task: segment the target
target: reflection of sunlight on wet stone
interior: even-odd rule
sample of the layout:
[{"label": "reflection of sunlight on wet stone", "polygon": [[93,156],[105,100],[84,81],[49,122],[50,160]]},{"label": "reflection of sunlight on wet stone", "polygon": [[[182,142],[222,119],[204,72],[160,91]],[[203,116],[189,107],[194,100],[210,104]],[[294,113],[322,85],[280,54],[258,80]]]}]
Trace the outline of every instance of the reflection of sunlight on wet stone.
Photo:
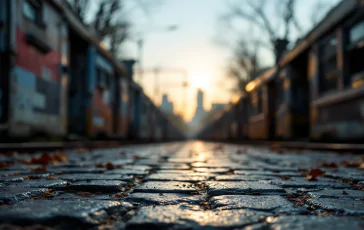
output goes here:
[{"label": "reflection of sunlight on wet stone", "polygon": [[[66,164],[46,166],[48,171],[36,174],[30,170],[36,166],[15,163],[4,170],[0,169],[0,183],[6,183],[6,187],[0,191],[0,204],[15,203],[0,211],[0,222],[19,223],[26,221],[33,223],[40,223],[44,220],[47,224],[63,223],[70,219],[72,223],[77,222],[83,227],[98,225],[99,229],[105,221],[116,229],[195,229],[200,230],[211,229],[244,229],[248,230],[265,229],[363,229],[364,223],[359,217],[364,214],[363,204],[364,192],[359,190],[357,185],[344,182],[346,178],[356,182],[361,181],[363,174],[355,168],[343,167],[339,162],[352,161],[353,156],[332,153],[328,155],[320,152],[299,154],[293,153],[276,154],[265,151],[258,147],[250,147],[242,154],[237,154],[237,149],[234,145],[199,142],[175,144],[149,145],[143,148],[139,147],[105,150],[86,151],[67,155],[72,161]],[[327,159],[337,162],[338,168],[333,171],[326,169],[327,173],[316,181],[306,181],[304,175],[296,170],[302,167],[315,168]],[[121,167],[115,169],[95,168],[96,164],[110,162]],[[171,146],[163,150],[160,146]]]},{"label": "reflection of sunlight on wet stone", "polygon": [[182,206],[172,205],[167,206],[147,207],[142,207],[132,219],[127,224],[127,229],[138,229],[138,227],[146,229],[154,228],[157,229],[180,229],[183,225],[183,229],[204,229],[227,228],[225,227],[235,228],[257,223],[267,217],[267,213],[242,210],[226,210],[220,211],[206,210],[202,210],[197,206],[192,206],[184,205]]},{"label": "reflection of sunlight on wet stone", "polygon": [[197,157],[195,157],[196,161],[203,161],[207,160],[205,154],[204,153],[200,153],[200,155],[199,153]]},{"label": "reflection of sunlight on wet stone", "polygon": [[193,163],[192,166],[195,167],[199,168],[200,167],[206,167],[206,163],[200,162],[195,162],[197,163]]},{"label": "reflection of sunlight on wet stone", "polygon": [[266,220],[266,222],[271,223],[273,223],[277,221],[278,219],[278,217],[267,217]]}]

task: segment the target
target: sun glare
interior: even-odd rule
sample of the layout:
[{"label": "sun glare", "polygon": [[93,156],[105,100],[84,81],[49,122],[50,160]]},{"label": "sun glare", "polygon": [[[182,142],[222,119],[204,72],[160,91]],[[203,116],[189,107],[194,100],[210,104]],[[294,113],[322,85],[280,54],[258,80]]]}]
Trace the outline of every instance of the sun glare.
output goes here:
[{"label": "sun glare", "polygon": [[192,72],[190,75],[190,82],[192,86],[196,88],[206,89],[209,87],[210,79],[210,75],[204,72]]}]

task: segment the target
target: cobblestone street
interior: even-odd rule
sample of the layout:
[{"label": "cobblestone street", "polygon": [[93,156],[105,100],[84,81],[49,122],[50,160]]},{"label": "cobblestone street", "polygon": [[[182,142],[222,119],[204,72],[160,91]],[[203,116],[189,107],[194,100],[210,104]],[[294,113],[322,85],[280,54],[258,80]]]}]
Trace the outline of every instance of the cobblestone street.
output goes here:
[{"label": "cobblestone street", "polygon": [[188,142],[124,147],[111,149],[89,151],[82,149],[73,152],[28,154],[12,153],[0,155],[0,228],[4,229],[22,226],[69,229],[241,229],[364,229],[364,155],[356,155],[293,150],[289,150],[198,142]]}]

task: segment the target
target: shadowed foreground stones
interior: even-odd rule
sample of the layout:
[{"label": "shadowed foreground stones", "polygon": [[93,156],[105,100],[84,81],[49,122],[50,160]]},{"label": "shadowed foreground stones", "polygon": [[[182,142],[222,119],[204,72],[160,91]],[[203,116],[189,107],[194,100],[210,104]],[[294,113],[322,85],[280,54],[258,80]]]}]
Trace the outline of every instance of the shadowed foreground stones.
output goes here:
[{"label": "shadowed foreground stones", "polygon": [[325,229],[334,230],[340,230],[344,229],[351,230],[360,230],[364,229],[364,220],[358,218],[352,217],[336,217],[328,216],[330,217],[322,216],[319,217],[315,216],[286,216],[278,218],[276,222],[272,224],[271,228],[267,229],[278,230],[289,230],[293,229],[306,230],[321,230]]},{"label": "shadowed foreground stones", "polygon": [[142,229],[184,229],[222,229],[226,228],[231,229],[257,223],[265,218],[268,214],[260,212],[255,212],[243,210],[224,210],[220,211],[206,210],[202,210],[197,206],[187,206],[167,205],[169,206],[146,207],[142,207],[132,219],[127,223],[126,228],[127,230]]},{"label": "shadowed foreground stones", "polygon": [[91,182],[85,181],[77,182],[70,185],[68,189],[78,191],[93,192],[117,192],[128,187],[128,185],[126,182],[114,180],[107,180],[109,181],[103,180],[97,180],[93,181],[89,181]]},{"label": "shadowed foreground stones", "polygon": [[81,192],[77,192],[73,193],[65,192],[66,193],[61,193],[57,194],[54,198],[51,199],[62,200],[110,200],[115,201],[115,200],[119,201],[121,199],[116,196],[120,193],[104,193],[96,192],[98,193]]},{"label": "shadowed foreground stones", "polygon": [[89,226],[96,225],[107,219],[108,214],[111,214],[125,212],[131,209],[131,205],[126,203],[122,203],[114,201],[91,201],[93,200],[85,201],[79,200],[75,201],[63,200],[32,200],[20,202],[8,207],[0,209],[0,222],[5,223],[21,225],[25,225],[42,224],[50,226],[56,226],[61,223],[63,229],[67,229],[67,225],[70,227]]},{"label": "shadowed foreground stones", "polygon": [[102,173],[106,170],[102,168],[54,168],[52,169],[47,169],[47,171],[60,174],[61,173],[67,174],[80,173],[93,173],[91,174],[98,173]]},{"label": "shadowed foreground stones", "polygon": [[233,195],[238,194],[247,195],[251,194],[255,195],[266,194],[280,194],[285,193],[285,190],[277,186],[269,184],[253,182],[247,182],[243,181],[245,182],[208,182],[207,185],[207,191],[208,195],[214,196],[221,195]]},{"label": "shadowed foreground stones", "polygon": [[300,180],[296,179],[286,180],[274,180],[266,182],[269,183],[285,188],[335,188],[340,189],[351,188],[351,186],[347,184],[338,182],[333,182],[330,180],[320,178],[319,180],[315,181],[307,181],[302,178]]},{"label": "shadowed foreground stones", "polygon": [[238,175],[256,176],[266,176],[279,177],[283,176],[292,177],[305,177],[301,174],[303,173],[293,172],[280,172],[262,171],[249,171],[237,170],[234,172]]},{"label": "shadowed foreground stones", "polygon": [[340,189],[327,189],[323,190],[311,192],[310,192],[307,194],[315,197],[326,198],[344,198],[357,199],[364,198],[364,191],[356,190]]},{"label": "shadowed foreground stones", "polygon": [[173,181],[192,182],[196,182],[203,181],[207,180],[207,176],[196,176],[189,174],[185,175],[181,174],[161,174],[157,173],[159,174],[153,174],[144,179],[146,180],[144,181]]},{"label": "shadowed foreground stones", "polygon": [[132,203],[138,203],[146,205],[150,205],[154,204],[161,205],[175,205],[185,203],[193,204],[197,204],[204,201],[203,197],[198,195],[176,194],[178,193],[159,193],[161,194],[155,193],[134,193],[129,195],[125,201]]},{"label": "shadowed foreground stones", "polygon": [[214,209],[222,210],[239,209],[251,209],[257,211],[264,211],[278,213],[276,212],[283,213],[287,213],[295,211],[293,204],[283,197],[275,195],[263,195],[259,196],[243,195],[226,195],[224,196],[218,196],[212,197],[210,201]]},{"label": "shadowed foreground stones", "polygon": [[306,200],[308,204],[317,208],[320,208],[326,210],[332,211],[343,212],[344,214],[357,215],[364,215],[364,201],[362,200],[339,199],[335,198],[318,198],[320,199],[313,198],[313,199]]},{"label": "shadowed foreground stones", "polygon": [[138,170],[126,170],[120,169],[117,169],[113,170],[109,170],[104,173],[106,174],[110,174],[121,175],[125,175],[140,176],[144,176],[148,174],[147,172]]},{"label": "shadowed foreground stones", "polygon": [[[140,229],[144,230],[163,229],[183,230],[202,229],[288,230],[293,229],[363,229],[364,203],[363,181],[359,183],[364,176],[364,172],[341,162],[354,160],[352,156],[319,152],[292,153],[285,151],[279,154],[265,147],[240,146],[236,145],[191,142],[186,144],[178,153],[170,148],[182,147],[181,143],[154,145],[145,145],[77,152],[66,152],[69,161],[55,165],[49,163],[45,168],[40,165],[23,163],[42,154],[15,154],[10,164],[1,163],[9,159],[5,154],[0,154],[0,229],[12,228],[16,225],[23,225],[35,230],[34,226],[50,226],[56,229]],[[315,180],[307,181],[303,168],[309,171],[318,168],[326,172]]]},{"label": "shadowed foreground stones", "polygon": [[133,179],[129,176],[115,175],[95,174],[60,174],[62,175],[57,175],[57,178],[73,182],[79,181],[94,180],[119,180],[129,182]]},{"label": "shadowed foreground stones", "polygon": [[46,180],[40,179],[42,180],[29,180],[22,182],[18,183],[14,183],[7,186],[7,187],[12,188],[16,188],[20,187],[25,188],[49,188],[64,189],[68,186],[68,182],[63,180]]},{"label": "shadowed foreground stones", "polygon": [[0,191],[0,204],[7,203],[15,203],[22,200],[27,199],[34,197],[40,196],[41,195],[49,189],[39,188],[1,188]]},{"label": "shadowed foreground stones", "polygon": [[182,193],[189,194],[197,192],[193,184],[185,182],[146,182],[134,189],[134,192],[155,193]]},{"label": "shadowed foreground stones", "polygon": [[215,176],[215,180],[218,181],[253,181],[266,180],[270,180],[275,179],[277,178],[266,176],[255,176],[237,175],[217,175],[219,176]]}]

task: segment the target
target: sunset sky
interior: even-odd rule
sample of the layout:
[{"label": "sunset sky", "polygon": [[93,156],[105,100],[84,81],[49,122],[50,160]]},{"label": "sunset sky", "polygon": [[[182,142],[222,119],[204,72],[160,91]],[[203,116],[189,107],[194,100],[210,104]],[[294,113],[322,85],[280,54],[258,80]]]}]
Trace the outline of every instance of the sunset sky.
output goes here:
[{"label": "sunset sky", "polygon": [[[205,109],[209,110],[211,103],[228,103],[234,96],[228,89],[232,87],[232,81],[226,77],[226,67],[232,53],[231,47],[226,44],[222,46],[220,40],[232,42],[239,35],[231,29],[223,26],[219,23],[219,19],[223,13],[227,11],[227,2],[239,1],[244,3],[244,0],[141,0],[137,1],[146,3],[148,10],[147,15],[136,4],[137,0],[126,0],[127,7],[130,8],[129,17],[133,24],[133,35],[131,40],[125,44],[122,54],[126,57],[137,58],[137,47],[136,40],[142,36],[144,41],[143,58],[143,66],[147,72],[156,67],[161,67],[161,72],[159,76],[160,93],[157,101],[159,105],[163,93],[167,93],[175,106],[175,112],[183,113],[187,121],[191,119],[196,107],[196,95],[198,87],[205,91]],[[308,20],[313,3],[320,0],[298,0],[298,18],[305,29],[311,26]],[[166,72],[162,69],[175,69],[187,71],[190,85],[187,92],[187,107],[183,106],[183,91],[181,86],[183,79],[181,72]],[[148,96],[154,99],[154,75],[150,73],[145,73],[141,82]],[[270,65],[274,61],[270,51],[262,50],[261,55],[264,65]],[[246,27],[250,27],[248,23],[239,22],[238,31],[241,36],[248,36]],[[166,32],[162,29],[170,25],[178,25],[178,30],[171,32]],[[339,0],[321,0],[330,4],[339,2]],[[258,31],[255,36],[266,36]],[[292,37],[297,38],[298,34],[293,33]],[[274,11],[274,3],[269,10]],[[274,0],[268,0],[271,4]],[[273,13],[272,20],[275,20]]]}]

